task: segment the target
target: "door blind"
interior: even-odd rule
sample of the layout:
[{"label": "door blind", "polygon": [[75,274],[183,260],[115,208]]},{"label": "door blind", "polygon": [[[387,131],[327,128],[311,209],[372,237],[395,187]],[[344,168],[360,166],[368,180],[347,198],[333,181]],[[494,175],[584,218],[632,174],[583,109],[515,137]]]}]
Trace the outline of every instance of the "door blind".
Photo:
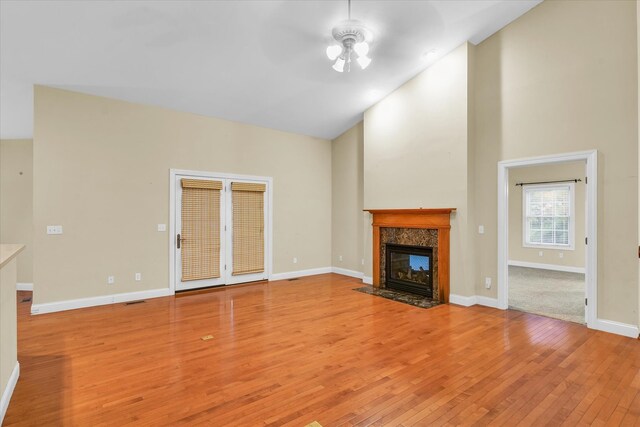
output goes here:
[{"label": "door blind", "polygon": [[233,224],[233,266],[232,275],[238,275],[264,272],[264,193],[266,189],[266,184],[232,182],[231,186],[232,192]]},{"label": "door blind", "polygon": [[219,181],[182,179],[182,204],[181,211],[182,219],[181,240],[182,281],[187,281],[216,278],[220,277],[220,192],[223,183]]}]

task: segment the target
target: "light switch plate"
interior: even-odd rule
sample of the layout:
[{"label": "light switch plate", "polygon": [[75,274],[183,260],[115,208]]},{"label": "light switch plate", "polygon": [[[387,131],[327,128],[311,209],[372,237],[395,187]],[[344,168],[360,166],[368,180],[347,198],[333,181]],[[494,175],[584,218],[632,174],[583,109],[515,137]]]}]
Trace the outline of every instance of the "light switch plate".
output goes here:
[{"label": "light switch plate", "polygon": [[478,229],[478,233],[480,234],[484,234],[485,230],[483,225],[479,225]]},{"label": "light switch plate", "polygon": [[52,235],[63,234],[63,227],[60,225],[50,225],[48,226],[47,227],[47,234]]},{"label": "light switch plate", "polygon": [[166,232],[167,228],[166,230],[166,224],[157,224],[157,231],[160,232]]}]

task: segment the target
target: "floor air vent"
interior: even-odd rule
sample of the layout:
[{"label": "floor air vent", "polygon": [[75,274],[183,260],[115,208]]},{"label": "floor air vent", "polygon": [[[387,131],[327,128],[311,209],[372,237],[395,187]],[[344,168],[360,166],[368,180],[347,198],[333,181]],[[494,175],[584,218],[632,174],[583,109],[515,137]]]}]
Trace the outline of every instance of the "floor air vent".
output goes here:
[{"label": "floor air vent", "polygon": [[290,278],[292,279],[288,279],[288,281],[292,281],[299,280],[299,278]]},{"label": "floor air vent", "polygon": [[147,302],[144,300],[138,300],[140,301],[134,301],[126,302],[125,305],[131,305],[143,303]]},{"label": "floor air vent", "polygon": [[28,298],[23,298],[21,301],[21,303],[31,302],[32,300],[32,298],[30,297],[26,297]]}]

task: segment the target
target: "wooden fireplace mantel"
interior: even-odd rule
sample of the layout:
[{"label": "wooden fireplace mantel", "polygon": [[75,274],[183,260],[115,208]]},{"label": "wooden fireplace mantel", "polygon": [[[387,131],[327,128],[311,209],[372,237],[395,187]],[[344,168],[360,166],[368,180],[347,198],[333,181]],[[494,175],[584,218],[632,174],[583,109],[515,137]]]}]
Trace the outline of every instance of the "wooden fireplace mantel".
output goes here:
[{"label": "wooden fireplace mantel", "polygon": [[364,210],[373,214],[373,275],[372,279],[374,287],[380,287],[380,228],[415,228],[438,229],[438,282],[440,301],[448,304],[449,298],[450,264],[450,214],[457,208],[438,208],[436,209],[368,209]]}]

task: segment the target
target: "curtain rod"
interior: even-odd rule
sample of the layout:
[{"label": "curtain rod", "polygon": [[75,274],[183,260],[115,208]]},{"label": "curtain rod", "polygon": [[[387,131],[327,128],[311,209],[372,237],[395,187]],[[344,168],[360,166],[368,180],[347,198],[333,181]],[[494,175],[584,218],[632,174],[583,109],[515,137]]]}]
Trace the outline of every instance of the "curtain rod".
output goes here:
[{"label": "curtain rod", "polygon": [[531,185],[540,184],[544,184],[561,183],[572,182],[576,183],[578,182],[582,182],[582,180],[580,179],[570,179],[568,180],[561,180],[551,181],[535,182],[517,183],[514,185],[518,186]]}]

